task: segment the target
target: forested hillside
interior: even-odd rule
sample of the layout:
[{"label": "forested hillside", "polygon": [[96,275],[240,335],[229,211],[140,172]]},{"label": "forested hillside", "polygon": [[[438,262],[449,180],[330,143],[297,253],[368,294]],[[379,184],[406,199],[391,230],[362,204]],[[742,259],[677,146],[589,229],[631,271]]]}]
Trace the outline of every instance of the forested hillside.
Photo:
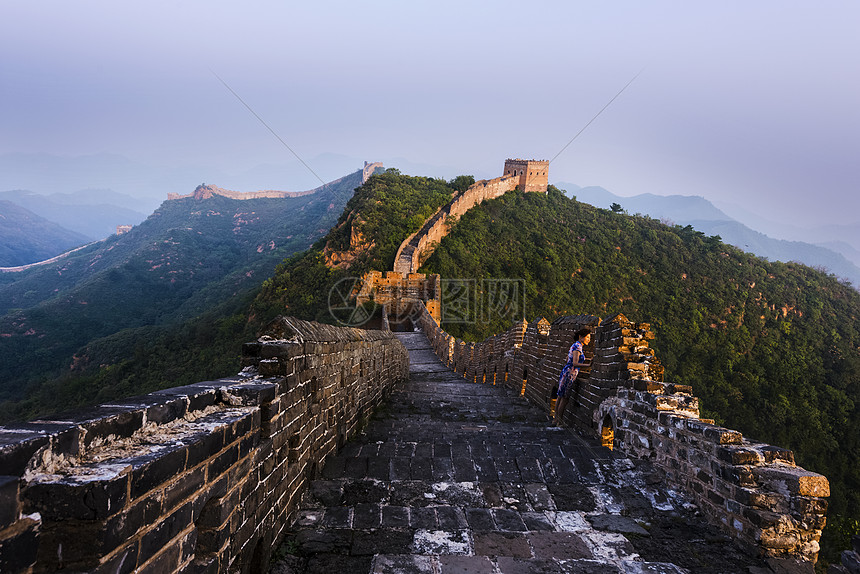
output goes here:
[{"label": "forested hillside", "polygon": [[[264,283],[260,294],[254,303],[255,311],[265,313],[283,312],[300,318],[330,323],[337,321],[337,317],[329,312],[329,300],[333,288],[341,281],[347,292],[352,282],[371,269],[386,271],[391,269],[398,247],[409,235],[420,229],[426,219],[438,209],[449,202],[456,191],[461,191],[474,181],[471,177],[460,177],[449,182],[439,179],[401,175],[397,169],[388,169],[384,174],[376,175],[354,194],[333,230],[309,251],[295,256],[278,266],[275,275]],[[337,257],[326,256],[332,253],[343,254]],[[360,238],[356,245],[353,237]]]},{"label": "forested hillside", "polygon": [[[26,417],[56,409],[111,399],[118,394],[138,394],[159,385],[172,387],[177,376],[194,378],[193,374],[180,368],[182,349],[196,344],[206,361],[198,366],[201,376],[225,375],[237,371],[239,341],[225,356],[212,356],[213,324],[238,311],[246,311],[250,291],[258,288],[284,257],[304,249],[328,231],[361,181],[360,171],[316,193],[295,198],[234,200],[218,196],[203,200],[185,199],[166,202],[145,221],[125,235],[115,236],[81,250],[60,261],[23,272],[0,274],[0,352],[0,418]],[[117,372],[121,363],[132,379],[122,383]],[[136,356],[142,361],[139,368],[129,367],[125,362]],[[103,378],[108,375],[117,379],[108,385]]]}]

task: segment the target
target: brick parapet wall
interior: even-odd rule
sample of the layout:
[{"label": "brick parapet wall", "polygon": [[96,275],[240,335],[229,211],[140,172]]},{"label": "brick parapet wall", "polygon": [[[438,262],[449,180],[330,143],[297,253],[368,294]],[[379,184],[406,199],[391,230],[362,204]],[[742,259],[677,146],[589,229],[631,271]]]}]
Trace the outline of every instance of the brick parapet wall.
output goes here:
[{"label": "brick parapet wall", "polygon": [[715,425],[713,420],[699,418],[699,405],[691,387],[662,382],[662,369],[654,360],[648,341],[654,337],[646,324],[635,326],[620,317],[613,337],[598,351],[609,365],[602,368],[602,381],[607,387],[615,385],[616,391],[601,402],[593,414],[593,424],[602,436],[611,436],[615,447],[633,456],[650,459],[665,472],[668,481],[678,486],[695,500],[708,520],[744,544],[767,555],[789,555],[812,561],[817,558],[821,533],[825,520],[829,483],[824,476],[796,466],[792,451],[746,439],[740,432]]},{"label": "brick parapet wall", "polygon": [[408,377],[408,356],[402,344],[389,333],[325,326],[283,317],[271,325],[263,338],[245,346],[243,364],[258,377],[235,377],[174,388],[96,408],[64,421],[38,421],[0,428],[0,546],[0,569],[3,573],[70,571],[106,572],[255,571],[265,567],[271,549],[295,513],[302,490],[320,467],[356,430],[397,381]]},{"label": "brick parapet wall", "polygon": [[648,323],[633,323],[621,314],[602,320],[590,315],[566,316],[552,322],[517,323],[507,332],[480,343],[465,343],[450,336],[426,313],[418,313],[418,323],[442,360],[468,379],[483,381],[477,374],[509,371],[507,385],[519,392],[525,379],[525,398],[545,409],[548,414],[554,389],[577,330],[589,326],[594,332],[591,343],[585,349],[586,357],[592,361],[591,369],[582,369],[579,387],[568,407],[564,422],[603,440],[632,457],[649,459],[664,472],[667,483],[681,490],[698,504],[706,518],[753,552],[774,556],[787,555],[815,562],[819,549],[818,543],[825,520],[829,483],[823,476],[796,466],[791,451],[745,439],[740,432],[715,425],[713,420],[699,418],[699,404],[690,386],[663,382],[663,371],[649,342],[655,338]]}]

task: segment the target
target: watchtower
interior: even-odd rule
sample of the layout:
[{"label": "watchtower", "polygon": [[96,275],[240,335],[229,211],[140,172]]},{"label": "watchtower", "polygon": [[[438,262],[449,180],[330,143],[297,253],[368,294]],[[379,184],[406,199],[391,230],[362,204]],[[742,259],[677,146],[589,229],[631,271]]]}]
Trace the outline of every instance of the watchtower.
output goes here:
[{"label": "watchtower", "polygon": [[516,159],[506,159],[504,169],[504,176],[519,176],[519,180],[518,187],[525,192],[546,192],[548,184],[548,166],[549,162],[545,160],[526,160],[518,158]]}]

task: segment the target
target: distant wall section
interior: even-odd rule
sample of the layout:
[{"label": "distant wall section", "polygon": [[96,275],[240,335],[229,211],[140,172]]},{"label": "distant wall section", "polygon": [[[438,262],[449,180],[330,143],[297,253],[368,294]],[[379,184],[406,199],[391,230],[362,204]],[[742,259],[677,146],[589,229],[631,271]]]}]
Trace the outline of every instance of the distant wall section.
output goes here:
[{"label": "distant wall section", "polygon": [[[247,192],[242,192],[224,189],[212,184],[200,184],[191,194],[168,193],[167,200],[174,200],[190,198],[198,200],[207,199],[217,195],[231,199],[242,200],[268,198],[286,198],[299,197],[316,193],[324,190],[329,187],[340,183],[359,172],[352,173],[324,184],[312,190],[297,192],[266,190]],[[359,170],[362,174],[362,185],[377,170],[383,168],[382,162],[371,163],[365,162],[363,169]]]},{"label": "distant wall section", "polygon": [[362,184],[366,183],[369,178],[377,171],[385,170],[382,162],[374,162],[370,163],[365,160],[364,165],[362,172]]},{"label": "distant wall section", "polygon": [[452,199],[450,203],[443,207],[427,220],[419,231],[406,239],[399,248],[395,260],[393,270],[404,275],[416,272],[422,263],[433,251],[435,247],[448,232],[450,220],[458,218],[477,205],[488,199],[494,199],[518,188],[524,191],[535,192],[546,192],[548,183],[548,162],[531,160],[509,159],[505,163],[505,175],[489,180],[479,180]]}]

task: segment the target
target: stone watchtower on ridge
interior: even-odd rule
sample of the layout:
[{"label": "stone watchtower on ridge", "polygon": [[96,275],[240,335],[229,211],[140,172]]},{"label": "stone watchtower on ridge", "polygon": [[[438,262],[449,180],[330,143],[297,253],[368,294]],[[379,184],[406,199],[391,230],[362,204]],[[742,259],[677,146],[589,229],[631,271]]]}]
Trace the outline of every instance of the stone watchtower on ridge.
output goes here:
[{"label": "stone watchtower on ridge", "polygon": [[519,182],[518,186],[522,191],[529,192],[537,191],[546,193],[548,184],[548,166],[549,162],[545,160],[526,160],[518,158],[516,159],[506,159],[504,169],[503,177],[514,176],[519,176]]}]

